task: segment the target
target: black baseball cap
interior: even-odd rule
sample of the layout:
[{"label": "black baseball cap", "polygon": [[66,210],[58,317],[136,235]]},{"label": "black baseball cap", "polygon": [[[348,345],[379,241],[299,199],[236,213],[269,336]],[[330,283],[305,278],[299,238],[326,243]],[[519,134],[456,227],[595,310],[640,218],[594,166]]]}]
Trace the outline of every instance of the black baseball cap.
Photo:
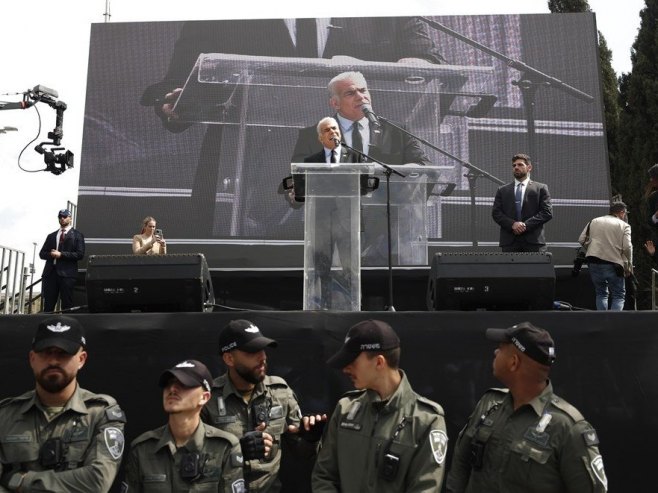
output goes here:
[{"label": "black baseball cap", "polygon": [[68,217],[72,215],[71,211],[67,209],[63,209],[58,212],[58,218],[61,217]]},{"label": "black baseball cap", "polygon": [[219,337],[219,343],[220,353],[224,353],[236,349],[251,353],[255,353],[268,347],[277,347],[278,343],[274,340],[263,336],[258,327],[250,321],[242,319],[238,319],[229,322],[221,331]]},{"label": "black baseball cap", "polygon": [[186,387],[202,387],[207,391],[211,390],[212,375],[204,364],[196,360],[186,360],[177,364],[172,368],[164,371],[160,376],[159,381],[159,387],[164,388],[173,376]]},{"label": "black baseball cap", "polygon": [[327,364],[338,369],[343,368],[356,359],[362,351],[373,352],[380,352],[400,347],[400,341],[397,335],[389,324],[379,320],[366,320],[356,324],[350,328],[345,338],[344,343],[341,349],[327,361]]},{"label": "black baseball cap", "polygon": [[86,346],[86,341],[82,325],[75,318],[64,316],[56,316],[47,319],[40,323],[34,336],[32,343],[32,348],[35,352],[39,352],[51,347],[56,347],[63,350],[69,354],[76,354],[80,348]]},{"label": "black baseball cap", "polygon": [[486,336],[488,340],[495,342],[504,342],[513,344],[517,349],[534,360],[546,366],[551,366],[556,358],[555,344],[550,334],[545,330],[535,326],[529,322],[522,322],[506,329],[498,328],[490,328],[486,330]]}]

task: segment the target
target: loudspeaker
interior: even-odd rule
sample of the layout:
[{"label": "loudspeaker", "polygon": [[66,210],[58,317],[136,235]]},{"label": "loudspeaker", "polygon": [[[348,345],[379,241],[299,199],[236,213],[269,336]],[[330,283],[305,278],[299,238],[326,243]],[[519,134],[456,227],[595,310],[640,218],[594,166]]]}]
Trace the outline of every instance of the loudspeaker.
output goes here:
[{"label": "loudspeaker", "polygon": [[89,257],[86,274],[87,303],[90,312],[190,312],[211,311],[214,303],[214,294],[212,282],[204,254],[192,254],[144,255],[93,255]]},{"label": "loudspeaker", "polygon": [[438,253],[433,257],[427,291],[427,305],[429,310],[552,310],[555,292],[555,274],[551,254],[547,252],[539,253],[462,252],[458,253]]}]

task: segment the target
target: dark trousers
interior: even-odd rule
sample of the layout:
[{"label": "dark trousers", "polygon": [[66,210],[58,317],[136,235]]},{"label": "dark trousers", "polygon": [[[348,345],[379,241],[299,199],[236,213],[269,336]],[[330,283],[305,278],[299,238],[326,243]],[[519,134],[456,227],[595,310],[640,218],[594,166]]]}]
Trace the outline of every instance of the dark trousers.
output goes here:
[{"label": "dark trousers", "polygon": [[62,310],[73,308],[73,291],[77,278],[60,276],[54,271],[42,278],[42,292],[44,300],[44,312],[53,312],[59,296]]}]

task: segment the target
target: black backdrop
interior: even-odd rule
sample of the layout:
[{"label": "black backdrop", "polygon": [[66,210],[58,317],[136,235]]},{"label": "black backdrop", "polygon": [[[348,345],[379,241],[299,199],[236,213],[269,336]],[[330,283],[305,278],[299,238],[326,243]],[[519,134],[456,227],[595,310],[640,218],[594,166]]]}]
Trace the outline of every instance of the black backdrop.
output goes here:
[{"label": "black backdrop", "polygon": [[[247,318],[256,323],[265,334],[278,340],[279,348],[269,351],[270,373],[284,377],[297,393],[304,411],[330,411],[342,392],[351,387],[345,377],[323,363],[340,345],[349,326],[365,318],[380,318],[388,321],[400,335],[403,348],[401,364],[416,391],[440,403],[445,409],[449,437],[452,444],[477,400],[488,387],[498,385],[490,375],[494,346],[483,338],[486,327],[505,327],[526,319],[551,331],[556,341],[558,359],[551,375],[556,392],[576,406],[598,430],[611,492],[655,492],[652,470],[658,458],[654,444],[658,431],[658,385],[655,378],[658,373],[658,333],[655,329],[657,314],[650,312],[619,313],[585,312],[468,312],[402,313],[250,312],[189,314],[185,313],[157,314],[77,315],[86,328],[90,354],[87,365],[80,374],[81,385],[93,391],[111,394],[118,399],[128,416],[127,435],[128,442],[144,431],[161,425],[165,422],[157,380],[161,371],[182,359],[192,357],[205,361],[215,376],[222,372],[217,353],[217,332],[232,318]],[[42,315],[0,316],[0,372],[4,375],[0,397],[16,395],[34,386],[27,359],[31,338]],[[300,467],[295,467],[295,477],[300,478]],[[288,491],[301,491],[299,484]]]}]

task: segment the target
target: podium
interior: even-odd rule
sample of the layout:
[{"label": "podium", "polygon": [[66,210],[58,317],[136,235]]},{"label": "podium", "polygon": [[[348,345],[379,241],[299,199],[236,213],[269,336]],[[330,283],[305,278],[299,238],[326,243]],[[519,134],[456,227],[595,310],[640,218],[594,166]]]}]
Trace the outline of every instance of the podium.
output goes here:
[{"label": "podium", "polygon": [[[441,193],[445,191],[449,181],[444,167],[409,164],[389,166],[403,175],[391,174],[390,180],[391,228],[392,265],[401,266],[428,266],[428,208],[435,206],[440,207]],[[380,187],[369,196],[364,198],[362,204],[363,217],[362,266],[370,266],[383,267],[388,265],[386,201],[386,185],[385,168],[376,165],[374,174],[380,178]]]},{"label": "podium", "polygon": [[303,310],[316,310],[325,309],[349,311],[359,311],[361,307],[361,244],[360,240],[361,220],[361,175],[374,173],[374,165],[342,163],[333,165],[321,163],[291,163],[291,170],[294,180],[298,183],[303,179],[305,189],[304,232],[304,273]]}]

